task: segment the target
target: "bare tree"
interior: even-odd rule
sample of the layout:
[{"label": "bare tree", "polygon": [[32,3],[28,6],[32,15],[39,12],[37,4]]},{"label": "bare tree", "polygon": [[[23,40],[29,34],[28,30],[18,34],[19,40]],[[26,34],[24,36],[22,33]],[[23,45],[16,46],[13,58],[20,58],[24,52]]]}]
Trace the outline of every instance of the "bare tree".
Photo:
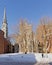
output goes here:
[{"label": "bare tree", "polygon": [[[51,36],[47,34],[50,34],[50,19],[48,18],[44,18],[40,21],[43,29],[42,30],[42,37],[44,41],[44,42],[41,44],[45,46],[43,46],[43,51],[47,53],[50,47],[50,43],[49,43],[50,37]],[[47,39],[48,37],[49,39]]]}]

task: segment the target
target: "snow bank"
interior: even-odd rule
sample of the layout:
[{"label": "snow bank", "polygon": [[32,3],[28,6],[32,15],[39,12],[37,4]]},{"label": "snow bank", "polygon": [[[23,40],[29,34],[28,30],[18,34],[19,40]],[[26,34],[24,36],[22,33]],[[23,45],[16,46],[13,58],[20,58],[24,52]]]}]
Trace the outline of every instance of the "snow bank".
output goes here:
[{"label": "snow bank", "polygon": [[47,54],[43,54],[43,58],[42,55],[42,53],[30,53],[26,54],[20,53],[13,53],[11,54],[0,54],[0,63],[1,61],[4,62],[24,62],[22,63],[27,62],[31,63],[40,62],[52,62],[52,54],[51,53]]},{"label": "snow bank", "polygon": [[41,62],[46,63],[52,62],[52,53],[43,53],[43,57],[42,58],[42,53],[36,53],[34,54],[37,61],[37,62]]},{"label": "snow bank", "polygon": [[1,54],[0,57],[0,62],[24,62],[35,63],[36,61],[34,54],[21,54],[15,53],[13,54]]}]

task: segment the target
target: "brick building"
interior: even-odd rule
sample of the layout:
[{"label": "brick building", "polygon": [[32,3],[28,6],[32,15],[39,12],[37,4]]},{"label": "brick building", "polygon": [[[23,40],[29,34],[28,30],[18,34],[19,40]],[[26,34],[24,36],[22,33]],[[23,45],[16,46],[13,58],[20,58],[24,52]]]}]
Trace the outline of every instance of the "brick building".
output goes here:
[{"label": "brick building", "polygon": [[4,33],[1,29],[0,32],[0,53],[8,53],[9,51],[9,44],[6,38],[4,38]]},{"label": "brick building", "polygon": [[6,10],[4,8],[4,15],[2,25],[2,29],[0,31],[0,53],[8,53],[9,51],[9,46],[10,44],[8,38],[8,25],[6,15]]}]

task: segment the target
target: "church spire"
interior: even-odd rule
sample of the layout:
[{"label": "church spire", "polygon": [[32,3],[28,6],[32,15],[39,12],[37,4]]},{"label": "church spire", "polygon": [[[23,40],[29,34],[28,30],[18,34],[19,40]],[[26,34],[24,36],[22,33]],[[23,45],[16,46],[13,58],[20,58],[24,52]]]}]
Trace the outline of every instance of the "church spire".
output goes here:
[{"label": "church spire", "polygon": [[4,7],[4,16],[2,24],[2,30],[4,33],[4,37],[7,38],[8,36],[8,25],[6,15],[6,9]]},{"label": "church spire", "polygon": [[6,9],[4,7],[4,15],[3,22],[6,23],[7,23],[6,14]]}]

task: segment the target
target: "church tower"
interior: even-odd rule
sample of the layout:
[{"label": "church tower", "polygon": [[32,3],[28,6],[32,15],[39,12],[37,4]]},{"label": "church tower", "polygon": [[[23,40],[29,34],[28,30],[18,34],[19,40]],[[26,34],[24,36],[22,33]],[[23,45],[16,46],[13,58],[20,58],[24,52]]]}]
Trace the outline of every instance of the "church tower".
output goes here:
[{"label": "church tower", "polygon": [[6,9],[4,9],[4,16],[2,24],[2,30],[4,33],[4,37],[7,38],[8,36],[8,25],[6,15]]}]

